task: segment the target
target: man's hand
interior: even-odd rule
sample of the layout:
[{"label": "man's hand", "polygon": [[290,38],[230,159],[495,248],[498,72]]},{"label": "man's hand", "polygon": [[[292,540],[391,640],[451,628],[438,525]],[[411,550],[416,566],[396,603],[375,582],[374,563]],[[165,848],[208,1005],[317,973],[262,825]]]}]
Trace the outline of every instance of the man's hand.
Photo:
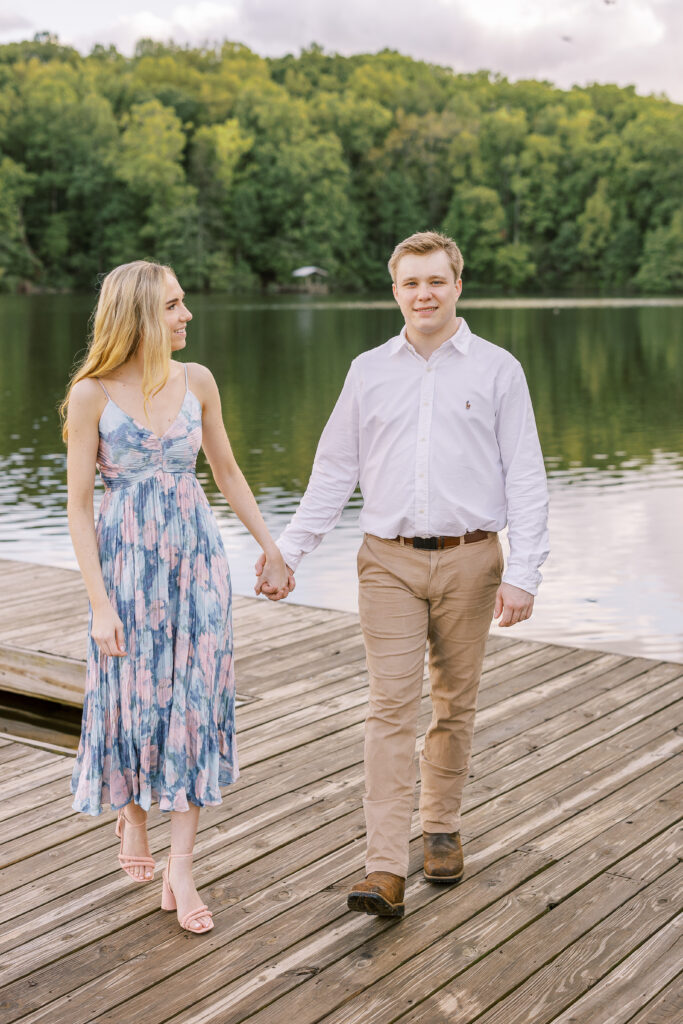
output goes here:
[{"label": "man's hand", "polygon": [[261,579],[266,561],[265,553],[261,553],[254,567],[255,573],[258,578],[254,588],[257,595],[262,593],[272,601],[276,601],[288,596],[296,587],[293,570],[288,566],[286,567],[288,572],[288,589],[286,593],[278,592],[277,588],[269,583],[266,579]]},{"label": "man's hand", "polygon": [[510,626],[530,618],[533,612],[534,596],[522,589],[506,583],[502,583],[497,590],[494,613],[494,619],[502,615],[498,624],[502,627]]}]

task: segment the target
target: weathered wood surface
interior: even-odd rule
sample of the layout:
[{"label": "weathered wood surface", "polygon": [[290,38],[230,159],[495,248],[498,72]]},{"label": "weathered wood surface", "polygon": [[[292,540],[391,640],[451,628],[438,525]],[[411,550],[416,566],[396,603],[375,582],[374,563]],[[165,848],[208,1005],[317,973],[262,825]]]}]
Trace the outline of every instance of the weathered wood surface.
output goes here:
[{"label": "weathered wood surface", "polygon": [[[680,734],[682,666],[497,636],[488,643],[463,826],[467,872],[456,888],[435,887],[422,880],[420,823],[414,814],[405,919],[396,925],[346,911],[345,890],[363,872],[362,747],[367,682],[358,623],[353,615],[241,598],[234,608],[239,691],[252,699],[237,711],[242,776],[219,807],[202,811],[196,858],[198,885],[214,911],[215,930],[200,938],[180,932],[173,915],[159,911],[160,881],[135,887],[118,868],[112,813],[93,818],[72,814],[68,789],[72,758],[0,737],[0,1022],[195,1024],[275,1024],[293,1018],[297,1024],[481,1023],[492,1024],[671,1024],[681,1018],[682,893],[680,811],[683,794],[683,740]],[[25,604],[22,623],[5,595],[0,603],[0,640],[40,669],[41,658],[82,659],[84,630],[77,589],[67,575],[63,617],[53,593],[51,633],[42,633]],[[161,866],[168,851],[168,821],[154,809],[150,817],[150,845]],[[426,681],[418,728],[422,738],[431,714]],[[29,577],[13,567],[16,598]]]}]

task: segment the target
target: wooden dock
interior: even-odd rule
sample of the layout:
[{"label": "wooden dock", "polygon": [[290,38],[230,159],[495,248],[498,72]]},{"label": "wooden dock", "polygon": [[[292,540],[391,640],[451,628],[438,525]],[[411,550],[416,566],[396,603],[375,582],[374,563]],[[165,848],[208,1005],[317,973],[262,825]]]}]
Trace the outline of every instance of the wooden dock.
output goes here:
[{"label": "wooden dock", "polygon": [[[238,694],[247,699],[237,712],[242,779],[224,794],[223,806],[202,811],[196,852],[197,884],[214,912],[215,930],[202,937],[181,932],[173,915],[159,911],[161,882],[135,887],[118,868],[112,813],[94,819],[71,812],[68,785],[73,757],[0,737],[0,1023],[99,1024],[391,1024],[673,1024],[683,1019],[683,869],[680,840],[683,740],[680,731],[683,666],[505,637],[489,640],[463,825],[467,875],[459,887],[437,887],[422,880],[420,823],[414,815],[405,918],[398,924],[347,912],[345,891],[362,873],[364,845],[362,744],[367,681],[357,616],[239,597],[235,603]],[[77,699],[84,652],[85,598],[78,575],[65,570],[0,562],[0,687],[18,692],[42,679],[45,697]],[[169,849],[168,821],[155,808],[150,816],[150,845],[161,866]],[[423,736],[431,712],[425,686],[419,729]]]}]

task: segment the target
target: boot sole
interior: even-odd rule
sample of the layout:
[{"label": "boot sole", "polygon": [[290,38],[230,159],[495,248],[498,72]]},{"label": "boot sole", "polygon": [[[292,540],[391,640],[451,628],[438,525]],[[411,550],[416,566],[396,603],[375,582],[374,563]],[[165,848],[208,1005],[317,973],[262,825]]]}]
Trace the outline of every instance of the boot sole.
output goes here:
[{"label": "boot sole", "polygon": [[402,918],[404,914],[404,904],[392,904],[380,895],[372,893],[352,892],[347,896],[347,905],[349,910],[365,913],[369,915],[392,918]]},{"label": "boot sole", "polygon": [[451,876],[441,875],[429,875],[425,870],[424,875],[425,880],[433,883],[449,885],[453,885],[459,883],[462,879],[464,875],[464,869],[460,874]]}]

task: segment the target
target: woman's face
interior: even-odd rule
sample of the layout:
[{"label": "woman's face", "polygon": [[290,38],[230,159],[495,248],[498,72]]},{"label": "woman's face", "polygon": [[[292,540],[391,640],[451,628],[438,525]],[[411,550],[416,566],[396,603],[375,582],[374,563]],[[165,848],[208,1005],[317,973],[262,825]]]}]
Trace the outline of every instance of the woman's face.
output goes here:
[{"label": "woman's face", "polygon": [[171,333],[171,348],[173,352],[184,348],[186,344],[186,326],[193,316],[184,304],[184,293],[175,277],[167,273],[166,280],[165,319]]}]

